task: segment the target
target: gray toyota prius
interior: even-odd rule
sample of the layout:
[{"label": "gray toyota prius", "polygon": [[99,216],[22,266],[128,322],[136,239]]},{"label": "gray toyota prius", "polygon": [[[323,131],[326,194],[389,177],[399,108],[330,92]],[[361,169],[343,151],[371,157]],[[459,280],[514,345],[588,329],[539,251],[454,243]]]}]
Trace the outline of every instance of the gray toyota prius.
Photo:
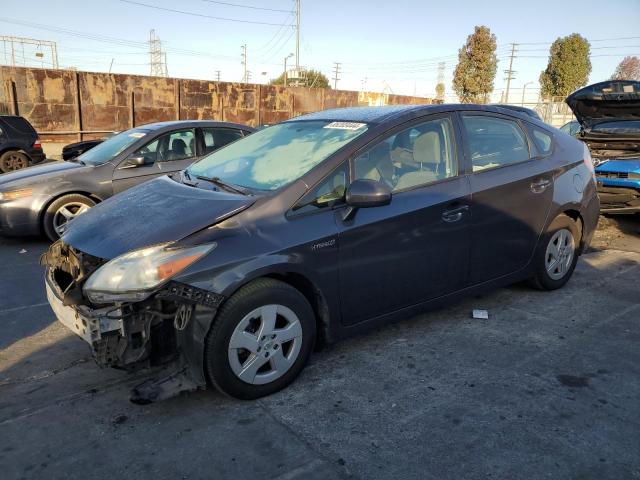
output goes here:
[{"label": "gray toyota prius", "polygon": [[591,158],[584,144],[524,113],[495,106],[437,105],[372,107],[328,110],[298,117],[264,129],[216,151],[176,175],[160,177],[112,197],[71,222],[65,234],[43,255],[48,299],[58,319],[89,344],[98,365],[129,368],[165,365],[155,377],[134,389],[132,401],[146,402],[211,385],[236,398],[251,399],[271,394],[295,380],[316,345],[394,321],[477,292],[525,280],[543,291],[560,288],[569,280],[597,225],[599,206]]}]

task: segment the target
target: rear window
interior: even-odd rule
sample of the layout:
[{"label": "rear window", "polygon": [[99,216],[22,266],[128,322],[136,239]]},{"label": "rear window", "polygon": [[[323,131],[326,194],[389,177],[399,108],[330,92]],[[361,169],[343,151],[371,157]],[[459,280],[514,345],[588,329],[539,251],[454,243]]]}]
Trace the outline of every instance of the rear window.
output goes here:
[{"label": "rear window", "polygon": [[5,116],[7,117],[1,117],[2,121],[11,128],[21,133],[35,133],[35,129],[32,126],[27,120],[22,117]]}]

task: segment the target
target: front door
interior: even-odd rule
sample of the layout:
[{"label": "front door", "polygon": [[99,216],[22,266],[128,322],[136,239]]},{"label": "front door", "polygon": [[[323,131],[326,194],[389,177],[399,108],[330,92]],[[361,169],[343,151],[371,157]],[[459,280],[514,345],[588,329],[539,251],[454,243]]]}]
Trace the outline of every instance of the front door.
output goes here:
[{"label": "front door", "polygon": [[339,235],[339,256],[342,323],[350,325],[462,289],[466,283],[469,242],[468,230],[470,222],[469,197],[469,186],[467,178],[459,173],[458,153],[452,120],[447,115],[420,121],[384,139],[352,160],[352,179],[365,178],[385,182],[393,191],[391,203],[387,206],[359,209],[351,219],[343,221],[339,209],[336,213]]},{"label": "front door", "polygon": [[543,150],[545,144],[550,154],[551,137],[540,130],[537,135],[547,135],[548,140],[538,147],[529,142],[521,123],[512,117],[488,114],[462,113],[461,118],[468,157],[471,161],[473,171],[470,177],[472,200],[472,217],[469,280],[470,285],[482,283],[517,271],[525,267],[532,257],[539,236],[543,230],[553,197],[553,172]]},{"label": "front door", "polygon": [[[183,129],[161,135],[133,153],[119,164],[114,172],[113,181],[114,194],[120,192],[138,184],[159,176],[181,170],[189,166],[196,159],[196,138],[194,129]],[[131,166],[130,158],[145,158],[144,165]]]}]

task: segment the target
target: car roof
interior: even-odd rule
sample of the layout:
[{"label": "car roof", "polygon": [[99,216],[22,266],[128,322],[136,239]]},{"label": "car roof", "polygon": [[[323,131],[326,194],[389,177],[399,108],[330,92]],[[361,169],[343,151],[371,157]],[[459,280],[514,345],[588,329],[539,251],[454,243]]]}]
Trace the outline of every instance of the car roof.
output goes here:
[{"label": "car roof", "polygon": [[375,124],[398,119],[405,116],[412,117],[434,113],[447,112],[460,110],[471,111],[484,111],[494,113],[506,114],[538,123],[539,119],[520,109],[505,108],[501,105],[459,104],[438,104],[424,105],[395,105],[368,107],[353,107],[332,109],[306,114],[286,120],[285,122],[315,120],[357,122]]},{"label": "car roof", "polygon": [[236,128],[249,131],[254,131],[255,129],[249,126],[237,123],[220,121],[200,120],[174,120],[172,121],[167,121],[150,123],[136,126],[135,128],[139,128],[149,130],[154,130],[178,128],[193,127],[221,127]]}]

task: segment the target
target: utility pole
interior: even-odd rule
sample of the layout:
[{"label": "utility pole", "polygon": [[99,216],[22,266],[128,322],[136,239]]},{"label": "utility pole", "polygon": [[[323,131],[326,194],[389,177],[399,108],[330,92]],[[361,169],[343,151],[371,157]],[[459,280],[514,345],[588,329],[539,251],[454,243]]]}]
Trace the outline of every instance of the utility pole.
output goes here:
[{"label": "utility pole", "polygon": [[513,43],[511,45],[511,52],[510,57],[509,66],[508,70],[505,70],[506,77],[505,79],[507,83],[506,84],[505,98],[504,103],[509,103],[509,98],[510,84],[511,80],[515,78],[514,74],[517,73],[512,69],[514,57],[515,59],[516,48],[519,44]]},{"label": "utility pole", "polygon": [[243,66],[243,75],[242,80],[243,84],[248,82],[247,73],[247,46],[248,45],[244,44],[241,47],[242,51],[241,56],[242,60],[241,62]]},{"label": "utility pole", "polygon": [[295,53],[296,61],[296,69],[299,73],[300,69],[300,16],[301,0],[296,0],[296,55]]},{"label": "utility pole", "polygon": [[221,71],[219,70],[217,70],[215,71],[216,75],[216,81],[219,82],[220,82]]},{"label": "utility pole", "polygon": [[334,89],[337,89],[337,83],[339,79],[338,74],[339,76],[341,63],[339,62],[334,62],[334,78],[333,76],[334,84]]}]

